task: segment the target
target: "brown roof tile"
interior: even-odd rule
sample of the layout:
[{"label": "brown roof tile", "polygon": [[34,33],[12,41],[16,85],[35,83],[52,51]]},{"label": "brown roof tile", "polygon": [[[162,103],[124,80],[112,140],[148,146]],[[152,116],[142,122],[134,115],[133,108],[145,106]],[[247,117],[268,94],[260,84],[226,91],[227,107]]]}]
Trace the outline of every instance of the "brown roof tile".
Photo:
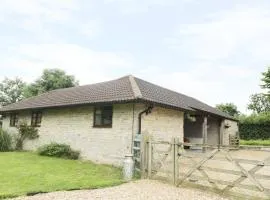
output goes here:
[{"label": "brown roof tile", "polygon": [[102,103],[136,101],[146,101],[161,105],[192,111],[197,110],[227,118],[233,118],[228,115],[198,100],[193,98],[167,89],[132,76],[127,76],[114,80],[100,83],[55,90],[8,105],[0,109],[0,112],[6,112],[27,109],[34,109],[65,106],[89,104]]}]

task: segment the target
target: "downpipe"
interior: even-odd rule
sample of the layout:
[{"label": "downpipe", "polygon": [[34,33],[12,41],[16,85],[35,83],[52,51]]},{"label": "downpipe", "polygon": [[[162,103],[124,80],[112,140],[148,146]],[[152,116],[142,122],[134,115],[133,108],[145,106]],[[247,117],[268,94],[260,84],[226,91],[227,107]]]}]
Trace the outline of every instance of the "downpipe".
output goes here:
[{"label": "downpipe", "polygon": [[151,106],[147,106],[149,107],[147,108],[141,112],[139,113],[138,118],[138,134],[141,134],[141,125],[142,123],[141,122],[143,113],[144,114],[146,114],[147,115],[151,113],[153,108],[152,104]]}]

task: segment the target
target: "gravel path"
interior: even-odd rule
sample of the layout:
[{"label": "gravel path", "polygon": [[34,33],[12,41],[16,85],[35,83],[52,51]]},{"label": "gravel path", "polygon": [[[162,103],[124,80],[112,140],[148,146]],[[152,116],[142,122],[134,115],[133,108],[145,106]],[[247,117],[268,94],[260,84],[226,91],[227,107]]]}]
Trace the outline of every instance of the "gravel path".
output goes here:
[{"label": "gravel path", "polygon": [[14,200],[83,200],[87,199],[92,200],[137,200],[143,199],[152,200],[175,200],[179,199],[186,200],[226,200],[226,199],[214,194],[209,193],[198,190],[192,189],[181,188],[177,188],[168,184],[165,184],[158,181],[150,180],[141,180],[133,182],[127,183],[119,186],[101,189],[89,190],[67,191],[55,192],[44,194],[39,194],[34,196],[24,197],[15,198]]}]

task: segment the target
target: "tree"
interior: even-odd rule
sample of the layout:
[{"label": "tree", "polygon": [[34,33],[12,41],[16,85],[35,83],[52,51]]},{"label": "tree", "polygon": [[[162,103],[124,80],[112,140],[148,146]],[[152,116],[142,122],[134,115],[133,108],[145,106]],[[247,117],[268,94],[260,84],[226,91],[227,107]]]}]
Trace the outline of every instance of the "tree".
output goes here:
[{"label": "tree", "polygon": [[26,84],[19,78],[17,76],[15,79],[11,79],[5,78],[0,84],[0,106],[6,105],[9,104],[14,103],[23,99],[24,98],[23,91],[24,88]]},{"label": "tree", "polygon": [[261,80],[263,81],[263,85],[262,83],[261,88],[266,89],[268,89],[268,94],[266,94],[260,93],[251,95],[250,99],[250,103],[248,105],[248,109],[253,111],[255,113],[260,114],[258,113],[263,113],[270,112],[270,74],[270,68],[269,66],[265,73],[264,71],[262,74],[263,76]]},{"label": "tree", "polygon": [[257,94],[251,95],[250,99],[250,103],[248,105],[248,109],[253,111],[253,112],[258,114],[261,113],[270,112],[270,97],[268,95],[261,93]]},{"label": "tree", "polygon": [[220,104],[216,105],[216,108],[228,114],[233,117],[237,117],[240,113],[238,110],[236,105],[232,103],[226,103],[224,104]]},{"label": "tree", "polygon": [[270,93],[270,67],[268,67],[267,71],[262,73],[263,77],[261,80],[263,81],[263,85],[260,86],[264,89],[268,89],[269,90],[268,93]]},{"label": "tree", "polygon": [[33,83],[27,86],[24,91],[25,92],[25,96],[28,97],[35,96],[43,93],[49,91],[62,88],[66,88],[73,87],[78,85],[78,81],[75,80],[74,76],[70,75],[67,75],[66,72],[60,69],[45,69],[43,72],[42,76]]}]

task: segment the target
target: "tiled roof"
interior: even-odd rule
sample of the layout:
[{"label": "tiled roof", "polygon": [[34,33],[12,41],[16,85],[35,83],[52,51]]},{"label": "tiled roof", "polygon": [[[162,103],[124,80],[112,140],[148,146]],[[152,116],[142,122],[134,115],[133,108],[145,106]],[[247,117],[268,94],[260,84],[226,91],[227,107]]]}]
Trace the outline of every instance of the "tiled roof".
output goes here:
[{"label": "tiled roof", "polygon": [[5,112],[28,109],[36,109],[54,107],[58,107],[87,104],[106,103],[129,102],[138,101],[151,102],[154,104],[162,105],[175,108],[192,111],[200,111],[231,119],[232,117],[198,100],[193,98],[167,89],[148,82],[130,75],[115,80],[94,84],[55,90],[8,105],[0,109],[0,112]]}]

